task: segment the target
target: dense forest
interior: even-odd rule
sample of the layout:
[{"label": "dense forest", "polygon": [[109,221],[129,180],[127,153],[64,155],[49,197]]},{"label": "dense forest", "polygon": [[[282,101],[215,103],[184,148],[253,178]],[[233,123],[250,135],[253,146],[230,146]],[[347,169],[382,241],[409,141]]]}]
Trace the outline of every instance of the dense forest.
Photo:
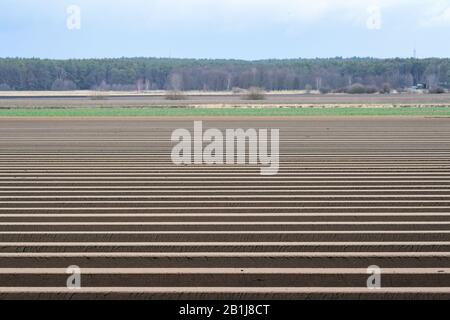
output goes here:
[{"label": "dense forest", "polygon": [[219,91],[232,90],[238,88],[260,87],[269,90],[341,90],[356,84],[379,89],[388,87],[394,89],[406,88],[422,83],[432,88],[443,87],[448,89],[450,80],[450,59],[389,59],[355,58],[269,60],[253,61],[229,60],[206,60],[151,58],[91,59],[73,60],[56,60],[9,58],[1,58],[0,63],[0,90],[85,90],[89,89],[100,90],[196,90]]}]

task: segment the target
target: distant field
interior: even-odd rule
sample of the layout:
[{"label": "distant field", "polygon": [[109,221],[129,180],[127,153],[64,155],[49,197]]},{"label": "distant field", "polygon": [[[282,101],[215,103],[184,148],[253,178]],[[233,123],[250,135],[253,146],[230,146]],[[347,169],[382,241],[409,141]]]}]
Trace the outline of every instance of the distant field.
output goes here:
[{"label": "distant field", "polygon": [[374,94],[351,95],[347,94],[331,94],[327,95],[313,94],[306,94],[299,92],[270,92],[266,95],[266,99],[256,101],[248,100],[241,94],[236,94],[221,92],[186,92],[183,100],[171,101],[165,99],[164,92],[151,92],[144,94],[130,93],[107,92],[96,95],[91,92],[80,91],[76,92],[16,92],[0,93],[0,109],[19,108],[68,108],[109,107],[114,108],[129,107],[133,108],[146,107],[199,107],[210,108],[233,107],[306,107],[333,107],[337,106],[344,107],[397,107],[404,106],[417,107],[450,106],[450,94],[392,94],[388,95]]},{"label": "distant field", "polygon": [[147,116],[254,116],[258,117],[283,116],[450,116],[450,107],[430,107],[426,108],[412,107],[386,108],[356,108],[350,107],[328,108],[233,108],[164,108],[104,108],[48,109],[6,109],[0,110],[0,116],[5,117],[9,116],[12,117],[103,117],[134,116],[138,117]]},{"label": "distant field", "polygon": [[[106,91],[84,90],[77,90],[75,91],[0,91],[0,97],[87,97],[100,94],[99,93],[109,96],[114,97],[127,96],[125,97],[134,96],[164,96],[167,92],[163,90],[158,90],[141,92],[135,91]],[[233,93],[229,91],[228,92],[224,91],[211,92],[199,91],[185,91],[184,94],[189,96],[196,95],[232,95]],[[273,94],[300,94],[305,92],[303,91],[280,91],[276,92],[271,93]]]},{"label": "distant field", "polygon": [[10,92],[4,95],[0,95],[0,116],[39,116],[43,117],[76,116],[82,117],[89,116],[227,116],[259,116],[263,117],[276,116],[450,116],[450,94],[435,95],[431,94],[393,94],[387,95],[375,94],[371,95],[367,94],[360,95],[338,94],[321,95],[290,91],[268,92],[265,99],[256,101],[245,100],[242,95],[223,92],[187,92],[183,100],[173,101],[165,100],[164,91],[150,92],[141,95],[136,92],[109,92],[103,93],[99,96],[91,96],[95,92],[81,91],[75,92]]}]

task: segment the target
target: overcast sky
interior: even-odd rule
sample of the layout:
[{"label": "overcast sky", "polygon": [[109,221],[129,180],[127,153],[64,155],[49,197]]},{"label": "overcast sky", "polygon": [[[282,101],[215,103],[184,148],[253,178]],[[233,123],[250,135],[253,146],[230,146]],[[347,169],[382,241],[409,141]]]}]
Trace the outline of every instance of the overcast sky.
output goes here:
[{"label": "overcast sky", "polygon": [[450,0],[128,0],[0,0],[0,57],[75,58],[137,56],[193,58],[229,58],[248,59],[353,56],[390,57],[411,57],[416,46],[418,57],[450,57]]}]

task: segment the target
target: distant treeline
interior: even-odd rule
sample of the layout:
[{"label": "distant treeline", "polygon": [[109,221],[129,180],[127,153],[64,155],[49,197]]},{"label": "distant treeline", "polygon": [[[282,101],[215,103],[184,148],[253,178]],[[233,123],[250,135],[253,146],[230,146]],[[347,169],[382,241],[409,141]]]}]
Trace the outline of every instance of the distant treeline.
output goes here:
[{"label": "distant treeline", "polygon": [[192,90],[227,91],[259,87],[269,90],[302,90],[343,91],[356,85],[381,90],[406,88],[419,84],[425,84],[430,88],[449,87],[450,77],[450,59],[388,59],[354,58],[268,60],[254,61],[228,60],[213,60],[138,58],[63,60],[53,60],[10,58],[1,58],[0,63],[0,90],[164,90]]}]

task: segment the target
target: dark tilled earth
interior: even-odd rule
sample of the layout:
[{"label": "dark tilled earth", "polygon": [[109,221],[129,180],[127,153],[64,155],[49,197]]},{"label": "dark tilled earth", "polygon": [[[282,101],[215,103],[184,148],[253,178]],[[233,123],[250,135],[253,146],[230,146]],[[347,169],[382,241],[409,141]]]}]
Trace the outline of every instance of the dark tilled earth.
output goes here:
[{"label": "dark tilled earth", "polygon": [[[450,119],[428,118],[320,118],[300,119],[206,118],[204,128],[279,128],[281,141],[280,172],[275,176],[261,176],[258,166],[174,166],[171,161],[171,132],[178,128],[192,129],[192,119],[137,118],[133,119],[3,118],[0,122],[0,297],[14,299],[30,298],[163,299],[343,299],[450,298]],[[82,289],[74,291],[66,288],[68,266],[81,267]],[[367,290],[367,268],[371,266],[380,266],[382,289]]]}]

